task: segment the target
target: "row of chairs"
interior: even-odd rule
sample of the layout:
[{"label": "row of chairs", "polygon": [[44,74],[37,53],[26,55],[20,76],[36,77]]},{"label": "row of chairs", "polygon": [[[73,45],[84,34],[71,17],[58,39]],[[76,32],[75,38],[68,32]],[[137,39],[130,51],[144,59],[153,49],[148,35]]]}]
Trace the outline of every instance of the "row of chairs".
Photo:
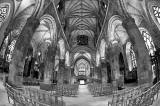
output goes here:
[{"label": "row of chairs", "polygon": [[107,96],[113,94],[113,88],[112,84],[106,83],[99,84],[95,84],[91,83],[93,84],[88,84],[88,88],[91,93],[94,97],[101,96]]},{"label": "row of chairs", "polygon": [[36,86],[40,85],[40,83],[41,81],[37,79],[29,78],[23,78],[23,85],[28,86]]},{"label": "row of chairs", "polygon": [[113,93],[113,95],[112,100],[108,102],[108,106],[129,106],[124,104],[126,104],[126,102],[125,101],[133,98],[138,95],[139,95],[143,92],[144,92],[148,89],[149,89],[150,86],[147,84],[143,84],[145,85],[141,85],[134,88],[126,89],[125,89],[121,91],[117,91]]},{"label": "row of chairs", "polygon": [[62,96],[74,97],[77,96],[78,92],[78,84],[69,85],[71,84],[67,85],[57,85],[56,89],[55,89],[57,93],[58,94]]},{"label": "row of chairs", "polygon": [[50,93],[46,91],[40,90],[34,88],[26,87],[20,89],[16,89],[11,86],[10,85],[6,83],[5,86],[6,89],[7,91],[9,103],[11,98],[12,99],[14,103],[15,106],[53,106],[51,105],[56,106],[65,106],[65,104],[62,99],[59,99],[59,96],[55,95],[54,93]]}]

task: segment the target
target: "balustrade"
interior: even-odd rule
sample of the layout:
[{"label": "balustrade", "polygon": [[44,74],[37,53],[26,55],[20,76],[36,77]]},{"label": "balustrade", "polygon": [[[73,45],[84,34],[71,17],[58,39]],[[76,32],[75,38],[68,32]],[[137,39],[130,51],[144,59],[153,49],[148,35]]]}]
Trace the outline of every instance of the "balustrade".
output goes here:
[{"label": "balustrade", "polygon": [[64,104],[63,99],[60,95],[56,95],[56,94],[52,92],[52,93],[46,91],[35,89],[36,88],[25,87],[19,90],[16,89],[6,83],[5,86],[7,91],[9,102],[11,98],[12,99],[14,103],[14,105],[27,106],[53,106],[51,105],[58,106],[65,106],[65,102]]},{"label": "balustrade", "polygon": [[158,98],[158,96],[160,88],[160,82],[155,85],[151,87],[147,84],[142,85],[135,88],[133,88],[126,90],[118,92],[114,94],[113,93],[112,101],[110,101],[108,102],[108,106],[149,106],[153,104],[153,102],[155,102]]}]

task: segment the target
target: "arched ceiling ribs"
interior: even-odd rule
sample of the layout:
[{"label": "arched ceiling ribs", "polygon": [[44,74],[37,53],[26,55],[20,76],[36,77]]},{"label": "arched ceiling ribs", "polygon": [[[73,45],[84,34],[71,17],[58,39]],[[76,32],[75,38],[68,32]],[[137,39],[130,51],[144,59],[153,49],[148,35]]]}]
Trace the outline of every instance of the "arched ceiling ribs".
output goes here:
[{"label": "arched ceiling ribs", "polygon": [[[22,13],[26,10],[25,9],[32,7],[30,6],[35,6],[36,4],[36,0],[25,0],[21,1],[21,2],[17,4],[17,9],[15,11],[14,18],[21,16],[21,15],[18,14],[24,14]],[[30,10],[30,15],[32,13]]]},{"label": "arched ceiling ribs", "polygon": [[71,33],[74,31],[79,30],[83,30],[81,31],[85,30],[83,31],[88,30],[90,31],[90,30],[95,33],[96,31],[96,27],[94,26],[85,26],[81,28],[80,28],[77,26],[70,26],[72,27],[68,27],[70,28],[69,31]]},{"label": "arched ceiling ribs", "polygon": [[108,42],[112,42],[111,43],[114,41],[118,41],[119,43],[119,40],[121,44],[125,44],[127,40],[129,37],[125,29],[123,28],[122,23],[120,16],[116,15],[115,15],[111,17],[108,23],[108,31],[107,38]]},{"label": "arched ceiling ribs", "polygon": [[66,6],[65,10],[66,16],[65,14],[66,17],[71,15],[74,14],[79,14],[83,16],[83,12],[84,14],[87,13],[85,14],[90,13],[93,11],[93,13],[98,12],[99,8],[97,4],[98,4],[96,0],[69,0],[71,1],[67,1],[65,4]]},{"label": "arched ceiling ribs", "polygon": [[80,51],[88,51],[86,52],[90,53],[94,54],[95,53],[95,49],[85,46],[78,46],[76,47],[71,49],[72,53],[76,53]]},{"label": "arched ceiling ribs", "polygon": [[96,18],[84,18],[78,17],[80,18],[70,18],[69,21],[69,26],[74,26],[72,25],[77,26],[80,24],[80,25],[83,24],[87,26],[95,26],[96,24]]},{"label": "arched ceiling ribs", "polygon": [[97,40],[96,45],[97,49],[99,47],[99,43],[103,35],[107,24],[105,23],[107,23],[107,19],[108,13],[110,6],[110,2],[111,1],[107,0],[108,1],[107,8],[105,15],[105,18],[104,18],[102,27]]},{"label": "arched ceiling ribs", "polygon": [[142,6],[142,2],[138,0],[132,1],[134,0],[121,0],[121,3],[125,4],[124,5],[122,9],[125,11],[125,15],[128,15],[135,19],[135,22],[137,26],[141,26],[140,25],[143,19],[144,21],[144,18],[147,22],[149,20],[147,19],[148,17],[145,12],[146,11],[144,7]]},{"label": "arched ceiling ribs", "polygon": [[94,32],[91,30],[75,30],[71,32],[71,38],[77,37],[79,35],[84,35],[94,38]]},{"label": "arched ceiling ribs", "polygon": [[53,0],[51,0],[51,1],[53,5],[53,10],[55,13],[55,18],[58,25],[56,26],[60,26],[60,30],[58,30],[62,32],[62,36],[65,42],[66,47],[69,49],[70,49],[70,47],[65,34],[64,31],[64,29],[63,29],[61,21],[58,14],[56,6]]},{"label": "arched ceiling ribs", "polygon": [[85,57],[89,60],[91,61],[92,57],[90,53],[89,52],[84,50],[81,50],[77,52],[73,55],[73,60],[75,60],[80,57]]},{"label": "arched ceiling ribs", "polygon": [[56,43],[57,37],[57,30],[56,23],[53,17],[49,15],[45,14],[47,15],[43,15],[40,19],[40,24],[38,28],[36,30],[33,36],[31,43],[34,49],[42,49],[47,50],[48,46]]}]

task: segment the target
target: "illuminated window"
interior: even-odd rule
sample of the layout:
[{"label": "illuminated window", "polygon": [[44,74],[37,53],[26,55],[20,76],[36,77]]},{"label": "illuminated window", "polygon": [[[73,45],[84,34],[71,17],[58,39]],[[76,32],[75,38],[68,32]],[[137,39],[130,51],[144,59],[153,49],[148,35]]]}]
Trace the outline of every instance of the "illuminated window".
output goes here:
[{"label": "illuminated window", "polygon": [[13,40],[9,46],[8,45],[9,54],[7,54],[7,58],[6,58],[8,62],[10,62],[12,58],[13,51],[16,43],[16,40]]},{"label": "illuminated window", "polygon": [[142,32],[141,30],[141,33],[144,38],[145,43],[150,55],[153,56],[155,51],[156,51],[153,41],[149,33],[148,32],[143,30]]},{"label": "illuminated window", "polygon": [[158,6],[154,6],[152,7],[153,9],[153,13],[159,23],[160,23],[160,8]]},{"label": "illuminated window", "polygon": [[[149,55],[153,57],[155,55],[155,51],[156,51],[155,47],[151,36],[147,30],[147,29],[144,28],[139,28],[140,31],[143,37],[144,38],[145,44],[147,48],[148,49]],[[155,71],[155,62],[153,62],[153,60],[151,60],[152,61],[152,72],[153,72],[153,78],[155,78],[156,75],[154,74],[154,71]],[[160,14],[159,14],[160,12],[159,13],[156,13],[157,12],[157,9],[160,10],[160,9],[157,8],[154,8],[155,9],[155,13],[158,18]],[[157,14],[159,15],[157,16]],[[151,59],[153,59],[151,58]],[[160,21],[159,21],[160,22]]]},{"label": "illuminated window", "polygon": [[137,67],[137,65],[135,53],[133,49],[133,46],[129,41],[126,45],[126,53],[127,59],[129,70],[130,71],[134,70],[132,69],[135,68]]},{"label": "illuminated window", "polygon": [[137,67],[137,65],[135,53],[133,50],[133,45],[131,45],[130,48],[130,53],[132,64],[133,68]]}]

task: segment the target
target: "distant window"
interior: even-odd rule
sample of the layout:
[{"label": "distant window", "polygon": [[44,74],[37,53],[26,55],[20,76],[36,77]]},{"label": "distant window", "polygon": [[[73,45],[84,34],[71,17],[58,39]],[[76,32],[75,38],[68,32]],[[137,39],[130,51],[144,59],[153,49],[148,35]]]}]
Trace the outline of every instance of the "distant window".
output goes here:
[{"label": "distant window", "polygon": [[135,53],[133,50],[133,45],[131,45],[130,49],[130,53],[132,64],[133,68],[137,67],[137,65]]},{"label": "distant window", "polygon": [[135,68],[137,67],[137,63],[135,53],[133,49],[133,46],[129,41],[126,45],[126,52],[127,60],[129,68],[130,72],[131,71]]},{"label": "distant window", "polygon": [[88,36],[84,35],[80,35],[78,36],[77,37],[77,45],[83,45],[81,46],[85,45],[88,45]]}]

